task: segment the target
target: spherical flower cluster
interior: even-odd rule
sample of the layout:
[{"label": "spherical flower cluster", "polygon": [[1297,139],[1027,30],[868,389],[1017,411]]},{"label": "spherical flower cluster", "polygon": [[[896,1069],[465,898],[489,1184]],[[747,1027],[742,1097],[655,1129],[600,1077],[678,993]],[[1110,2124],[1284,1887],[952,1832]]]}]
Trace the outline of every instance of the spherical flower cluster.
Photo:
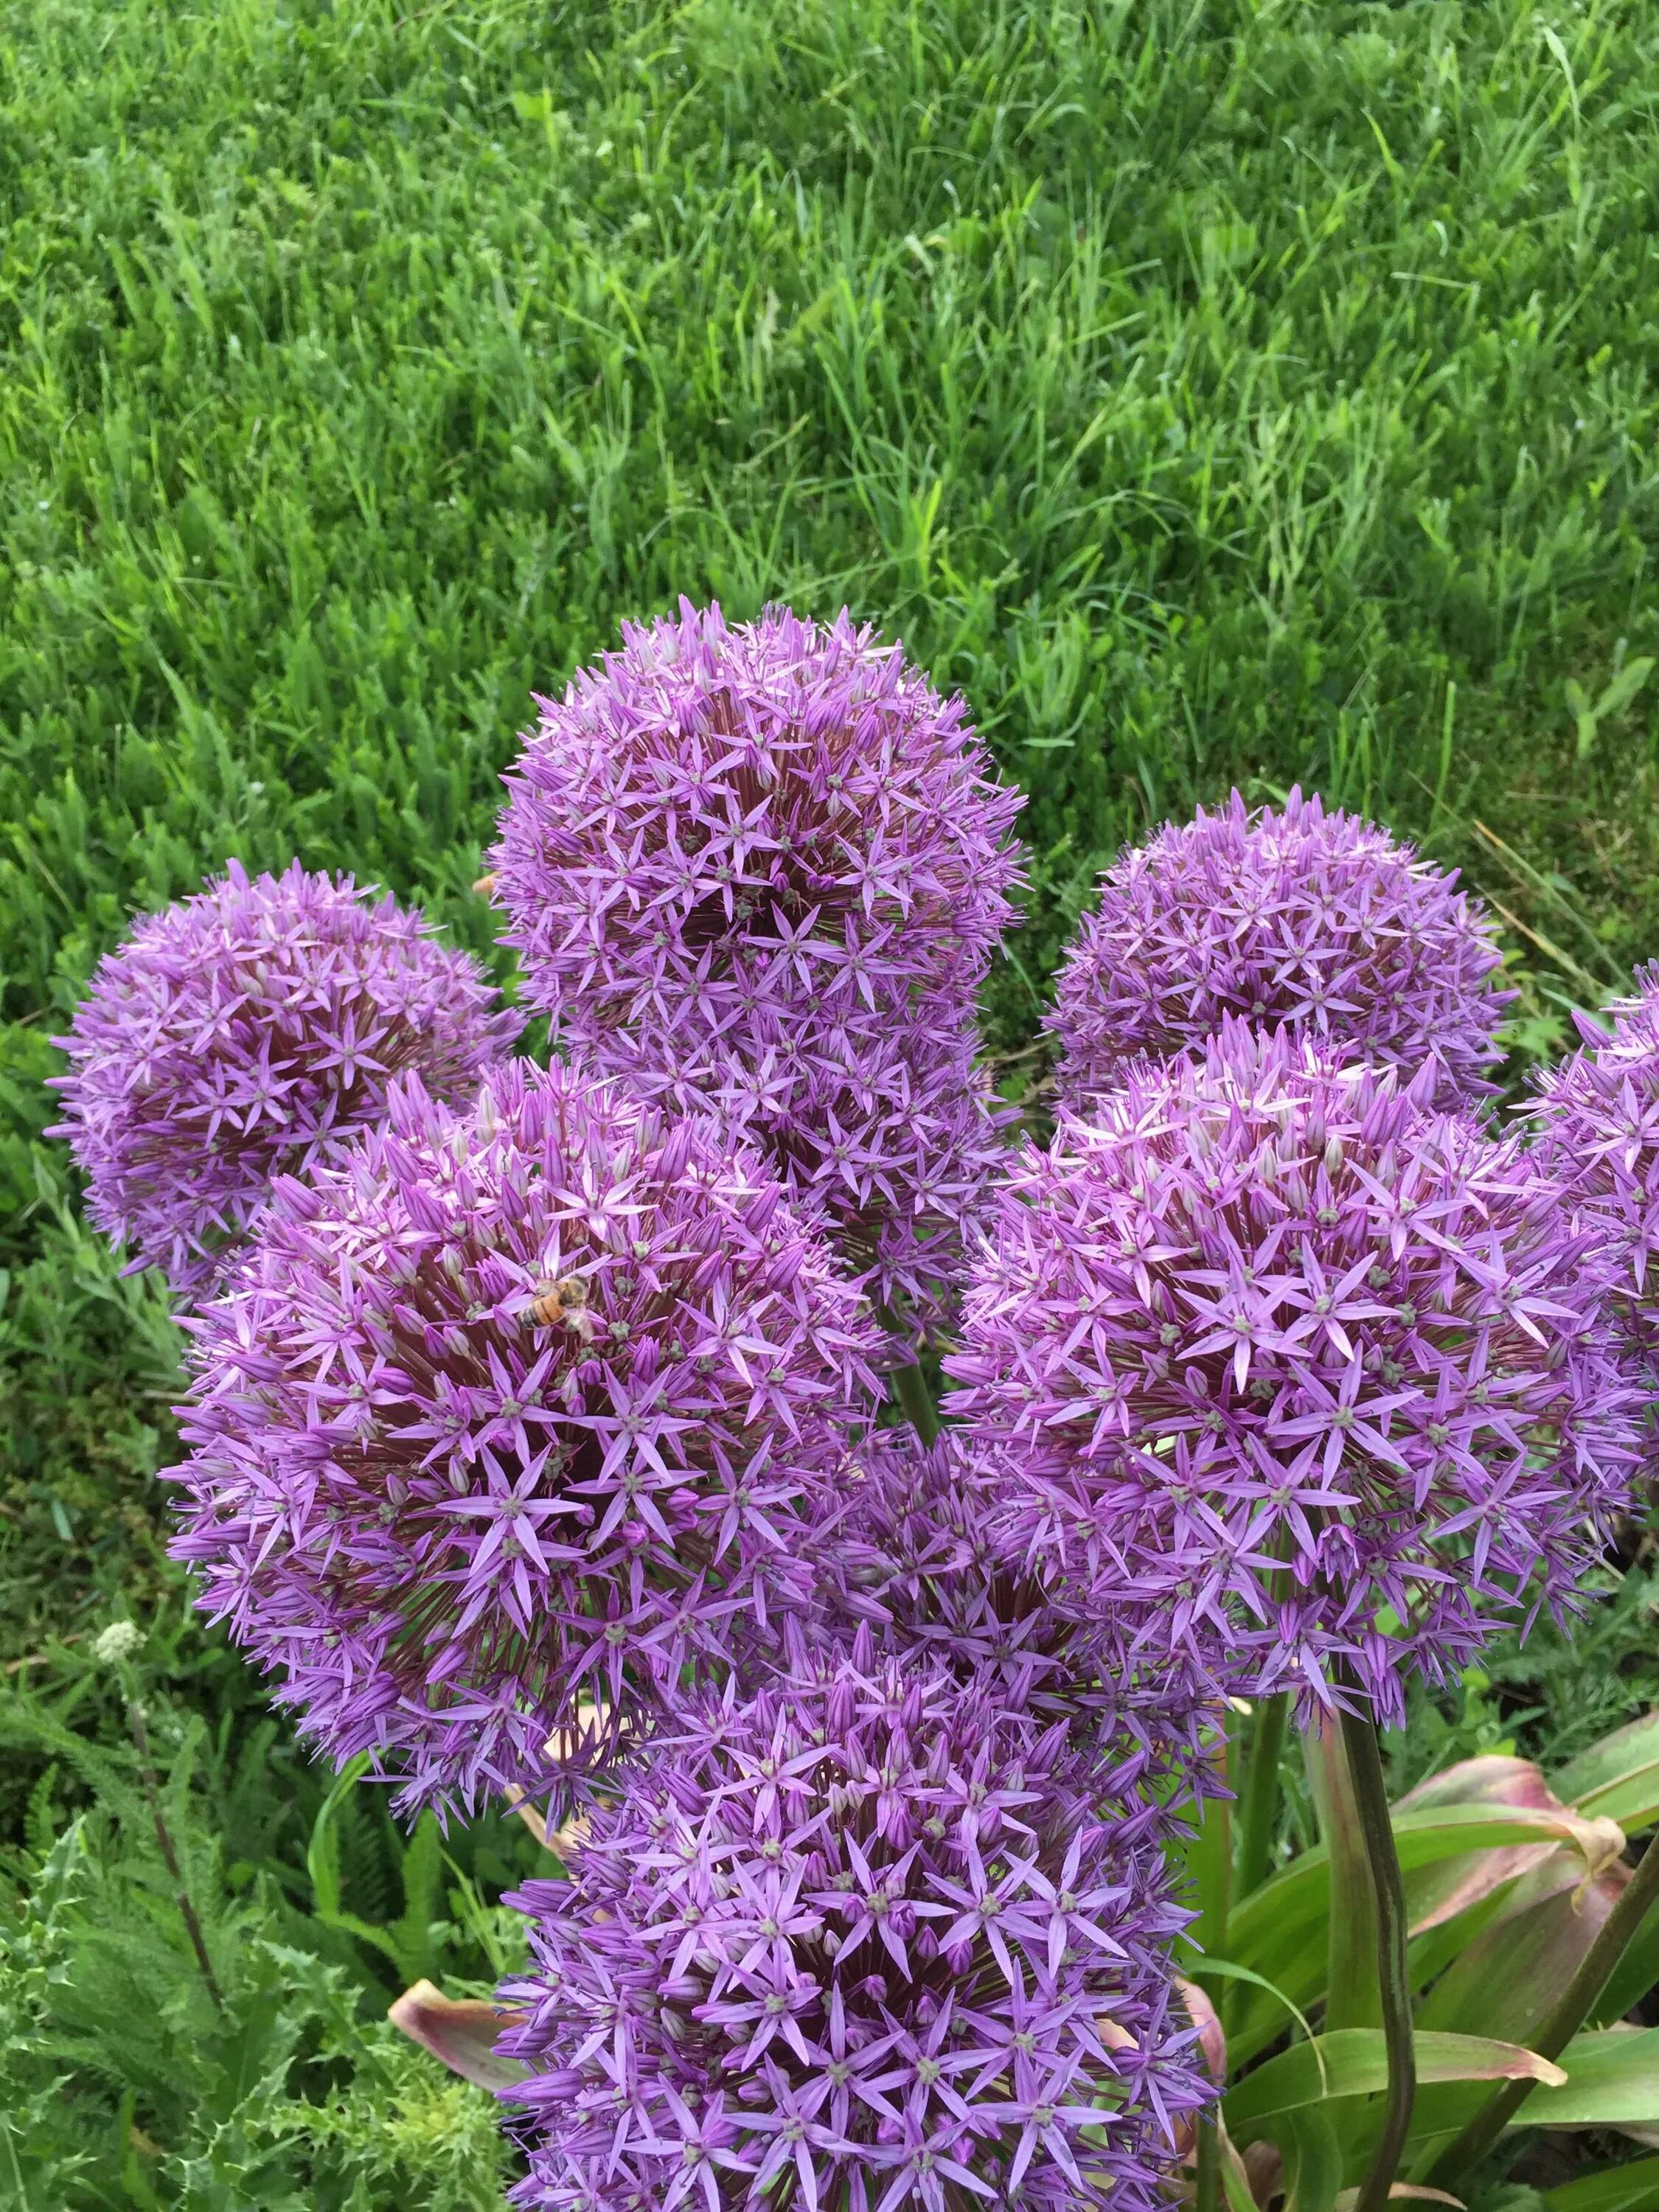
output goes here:
[{"label": "spherical flower cluster", "polygon": [[1613,1022],[1612,1033],[1588,1017],[1577,1018],[1584,1046],[1548,1073],[1533,1104],[1540,1156],[1591,1214],[1620,1259],[1618,1305],[1629,1323],[1632,1349],[1650,1362],[1659,1350],[1659,1315],[1650,1268],[1659,1249],[1659,963],[1637,972],[1638,994],[1606,1008]]},{"label": "spherical flower cluster", "polygon": [[508,1049],[521,1028],[470,955],[434,943],[422,914],[295,864],[282,876],[251,878],[234,860],[206,890],[138,923],[125,944],[101,963],[69,1036],[55,1040],[70,1055],[70,1073],[58,1079],[67,1117],[54,1133],[68,1137],[88,1180],[87,1210],[98,1228],[163,1272],[181,1296],[203,1294],[261,1208],[278,1173],[306,1173],[326,1146],[380,1119],[393,1078],[414,1070],[436,1097],[459,1104],[473,1095],[482,1069]]},{"label": "spherical flower cluster", "polygon": [[919,1661],[1047,1719],[1064,1721],[1073,1750],[1096,1763],[1101,1794],[1155,1787],[1172,1820],[1185,1817],[1191,1790],[1206,1782],[1202,1739],[1220,1694],[1190,1644],[1158,1635],[1146,1603],[1125,1590],[1096,1617],[1055,1604],[1019,1544],[1021,1485],[965,1428],[949,1427],[929,1446],[908,1425],[874,1432],[856,1451],[854,1479],[833,1492],[831,1509],[815,1534],[820,1626],[847,1645],[862,1632],[890,1658]]},{"label": "spherical flower cluster", "polygon": [[902,1302],[928,1318],[960,1265],[963,1227],[1000,1152],[999,1115],[974,1059],[974,995],[1011,913],[1006,894],[1018,872],[1011,828],[1020,795],[997,785],[959,700],[943,701],[920,674],[844,613],[825,629],[778,609],[738,626],[683,602],[679,617],[624,630],[625,645],[549,702],[513,773],[491,866],[531,1000],[553,1016],[573,1053],[683,1110],[708,1107],[767,1152],[799,1198],[828,1223],[880,1305]]},{"label": "spherical flower cluster", "polygon": [[564,1882],[531,1882],[515,1900],[531,1917],[532,1974],[501,1995],[529,2010],[501,2044],[532,2069],[508,2095],[524,2106],[532,2170],[516,2200],[552,2212],[764,2212],[776,2203],[838,2212],[947,2212],[978,2202],[1044,2212],[1148,2212],[1168,2203],[1174,2124],[1203,2101],[1187,2027],[1175,2008],[1166,1950],[1187,1916],[1174,1906],[1151,1819],[1102,1820],[1071,1778],[1062,1728],[1045,1729],[1002,1698],[915,1668],[876,1665],[867,1644],[848,1663],[747,1703],[705,1704],[619,1803],[600,1808]]},{"label": "spherical flower cluster", "polygon": [[1481,1600],[1513,1603],[1537,1575],[1545,1596],[1565,1600],[1628,1492],[1632,1401],[1603,1314],[1609,1276],[1598,1242],[1563,1207],[1559,1188],[1532,1155],[1428,1108],[1434,1079],[1335,1066],[1304,1042],[1228,1023],[1202,1059],[1142,1066],[1042,1154],[1029,1153],[1004,1195],[996,1238],[969,1292],[954,1407],[1006,1446],[1024,1491],[1026,1540],[1064,1602],[1109,1603],[1123,1584],[1163,1607],[1158,1634],[1212,1643],[1245,1690],[1364,1691],[1383,1723],[1398,1721],[1411,1669],[1440,1679],[1475,1654],[1486,1630]]},{"label": "spherical flower cluster", "polygon": [[364,1749],[405,1781],[403,1803],[474,1803],[489,1790],[546,1781],[562,1806],[648,1720],[658,1690],[695,1663],[721,1665],[736,1615],[748,1626],[806,1588],[795,1517],[841,1465],[871,1377],[854,1293],[790,1214],[778,1184],[750,1155],[733,1154],[706,1122],[670,1121],[590,1081],[517,1061],[490,1072],[470,1115],[441,1109],[411,1080],[393,1089],[387,1123],[301,1182],[282,1180],[244,1263],[195,1324],[195,1397],[183,1415],[191,1459],[172,1473],[185,1501],[176,1555],[198,1568],[204,1602],[278,1679],[277,1695],[337,1760]]},{"label": "spherical flower cluster", "polygon": [[1063,1103],[1081,1113],[1095,1095],[1117,1085],[1129,1060],[1200,1048],[1230,1014],[1263,1027],[1285,1024],[1373,1064],[1414,1070],[1431,1053],[1463,1097],[1483,1095],[1482,1071],[1501,1056],[1494,1035],[1512,994],[1492,988],[1501,958],[1485,910],[1455,888],[1456,874],[1435,868],[1382,830],[1292,790],[1284,810],[1249,811],[1237,791],[1225,808],[1160,830],[1144,848],[1127,849],[1101,880],[1098,909],[1085,921],[1061,969],[1048,1025],[1058,1046],[1058,1083]]}]

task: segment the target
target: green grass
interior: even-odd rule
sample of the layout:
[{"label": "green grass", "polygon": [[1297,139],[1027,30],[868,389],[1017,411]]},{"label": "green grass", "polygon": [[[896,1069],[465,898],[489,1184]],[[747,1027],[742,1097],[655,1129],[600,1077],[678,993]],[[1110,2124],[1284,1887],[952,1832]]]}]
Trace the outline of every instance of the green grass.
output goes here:
[{"label": "green grass", "polygon": [[489,930],[469,886],[529,696],[682,591],[748,613],[775,595],[820,612],[848,600],[965,692],[1007,772],[1030,791],[1033,906],[991,999],[998,1038],[1018,1037],[1095,870],[1121,838],[1241,779],[1261,792],[1299,778],[1426,838],[1514,915],[1528,1051],[1559,1038],[1562,997],[1595,998],[1656,944],[1659,886],[1650,687],[1630,691],[1659,634],[1648,568],[1656,522],[1659,17],[1629,5],[1541,16],[1529,5],[1018,5],[988,0],[693,0],[693,4],[160,5],[8,0],[0,15],[0,1202],[8,1205],[9,1516],[73,1552],[156,1460],[168,1389],[166,1327],[76,1229],[61,1152],[40,1146],[51,1033],[132,910],[187,892],[224,857],[345,866],[413,894],[481,949]]},{"label": "green grass", "polygon": [[[1638,4],[999,4],[999,0],[228,1],[210,9],[136,0],[0,0],[0,1644],[5,1660],[94,1632],[113,1603],[176,1612],[150,1474],[167,1455],[177,1340],[161,1305],[82,1230],[62,1148],[45,1140],[52,1035],[131,913],[190,890],[224,858],[345,866],[413,895],[482,951],[489,930],[470,885],[529,697],[682,592],[746,615],[774,596],[819,613],[849,601],[963,692],[1029,805],[1031,908],[988,1008],[996,1041],[1019,1042],[1094,872],[1121,840],[1240,781],[1260,795],[1300,779],[1414,834],[1503,903],[1522,988],[1516,1066],[1559,1044],[1567,1001],[1595,1002],[1659,944],[1659,827],[1653,741],[1659,325],[1659,12]],[[222,1711],[222,1675],[180,1664],[162,1683],[184,1710]]]}]

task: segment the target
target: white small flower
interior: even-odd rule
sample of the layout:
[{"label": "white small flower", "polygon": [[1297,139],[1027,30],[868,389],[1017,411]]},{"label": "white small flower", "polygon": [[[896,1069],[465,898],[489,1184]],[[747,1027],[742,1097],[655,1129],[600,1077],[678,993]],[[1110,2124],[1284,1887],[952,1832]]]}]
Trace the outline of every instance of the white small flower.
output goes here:
[{"label": "white small flower", "polygon": [[119,1619],[110,1623],[96,1638],[92,1647],[93,1657],[100,1663],[117,1664],[131,1656],[143,1641],[143,1632],[130,1620]]}]

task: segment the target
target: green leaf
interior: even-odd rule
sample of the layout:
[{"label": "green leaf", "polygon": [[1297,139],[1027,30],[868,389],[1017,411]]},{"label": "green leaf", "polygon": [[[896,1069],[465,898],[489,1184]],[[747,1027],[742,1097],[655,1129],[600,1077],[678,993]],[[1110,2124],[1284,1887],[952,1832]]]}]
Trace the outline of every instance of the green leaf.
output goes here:
[{"label": "green leaf", "polygon": [[1343,2166],[1341,2147],[1330,2117],[1321,2105],[1299,2108],[1285,2114],[1276,2136],[1285,2163],[1285,2194],[1283,2212],[1333,2212],[1341,2184]]},{"label": "green leaf", "polygon": [[1580,1826],[1571,1816],[1546,1807],[1472,1803],[1397,1813],[1393,1823],[1402,1872],[1425,1866],[1460,1851],[1480,1848],[1509,1846],[1528,1837],[1542,1841],[1573,1842]]},{"label": "green leaf", "polygon": [[397,1947],[400,1972],[407,1982],[421,1981],[433,1968],[431,1927],[440,1917],[444,1860],[441,1834],[434,1814],[429,1809],[422,1815],[402,1856],[400,1869],[404,1910],[388,1931]]},{"label": "green leaf", "polygon": [[1610,2025],[1626,2016],[1659,1981],[1659,1905],[1654,1905],[1630,1940],[1590,2014],[1590,2027]]},{"label": "green leaf", "polygon": [[1249,2185],[1248,2175],[1234,2146],[1224,2142],[1219,2164],[1219,2171],[1223,2191],[1230,2212],[1260,2212]]},{"label": "green leaf", "polygon": [[1570,1763],[1550,1779],[1553,1792],[1584,1816],[1613,1819],[1628,1832],[1637,1832],[1659,1820],[1659,1711],[1656,1711],[1609,1735]]},{"label": "green leaf", "polygon": [[1227,1942],[1231,1882],[1231,1804],[1228,1799],[1215,1797],[1206,1801],[1197,1828],[1188,1847],[1187,1863],[1198,1915],[1188,1931],[1189,1938],[1203,1950]]},{"label": "green leaf", "polygon": [[[1322,1990],[1326,1969],[1326,1930],[1330,1905],[1328,1857],[1322,1844],[1308,1851],[1240,1902],[1231,1915],[1226,1954],[1304,2006],[1316,2000]],[[1399,1811],[1394,1821],[1395,1837],[1410,1898],[1410,1875],[1417,1869],[1483,1848],[1510,1848],[1520,1841],[1559,1842],[1571,1838],[1573,1820],[1547,1808],[1476,1802],[1430,1806]],[[1229,2035],[1234,2063],[1244,2062],[1278,2038],[1289,2017],[1282,2002],[1262,1994],[1242,2005]]]},{"label": "green leaf", "polygon": [[[1516,2113],[1512,2128],[1646,2127],[1659,2124],[1659,2028],[1644,2030],[1613,2029],[1585,2032],[1573,2040],[1561,2057],[1564,2081],[1535,2088]],[[1472,2115],[1478,2100],[1454,2090],[1430,2088],[1419,2102],[1413,2125],[1413,2143],[1423,2164],[1430,2162],[1438,2142],[1448,2140]]]},{"label": "green leaf", "polygon": [[1606,2029],[1582,2033],[1569,2045],[1560,2061],[1567,2077],[1564,2085],[1535,2090],[1517,2115],[1516,2125],[1553,2127],[1603,2126],[1614,2127],[1659,2125],[1659,2028],[1643,2030]]},{"label": "green leaf", "polygon": [[[1222,2108],[1230,2134],[1242,2144],[1271,2130],[1268,2124],[1280,2114],[1342,2098],[1375,2094],[1387,2086],[1388,2071],[1385,2038],[1379,2029],[1339,2030],[1312,2043],[1299,2044],[1274,2057],[1247,2076],[1224,2098]],[[1529,2079],[1541,2082],[1563,2079],[1560,2068],[1516,2045],[1486,2038],[1425,2032],[1413,2038],[1419,2083]]]},{"label": "green leaf", "polygon": [[338,1838],[334,1819],[341,1802],[367,1771],[370,1762],[368,1753],[359,1753],[340,1770],[317,1815],[307,1850],[307,1865],[319,1915],[325,1917],[338,1913],[341,1902]]},{"label": "green leaf", "polygon": [[1583,2177],[1544,2193],[1543,2202],[1549,2212],[1649,2212],[1659,2201],[1659,2157],[1652,2157]]},{"label": "green leaf", "polygon": [[1626,662],[1614,674],[1592,706],[1583,688],[1575,679],[1567,678],[1563,689],[1568,709],[1574,718],[1577,739],[1577,757],[1582,762],[1593,749],[1600,722],[1624,713],[1632,704],[1643,689],[1656,663],[1652,657],[1638,656]]},{"label": "green leaf", "polygon": [[1596,713],[1583,687],[1574,679],[1567,678],[1564,687],[1566,705],[1574,720],[1576,738],[1576,757],[1582,762],[1593,748],[1597,729]]},{"label": "green leaf", "polygon": [[1656,664],[1652,656],[1638,656],[1628,660],[1613,678],[1596,702],[1595,713],[1597,721],[1621,713],[1632,704],[1643,689]]},{"label": "green leaf", "polygon": [[349,1934],[382,1953],[401,1970],[404,1961],[400,1944],[384,1929],[342,1908],[338,1833],[335,1820],[338,1807],[370,1765],[369,1754],[358,1753],[338,1773],[318,1814],[307,1847],[307,1865],[316,1902],[316,1917],[328,1926]]},{"label": "green leaf", "polygon": [[[1547,1856],[1553,1846],[1525,1839],[1508,1849],[1490,1847],[1416,1869],[1407,1895],[1409,1923],[1414,1935],[1458,1919]],[[1509,1755],[1488,1753],[1457,1763],[1420,1783],[1401,1801],[1395,1816],[1437,1805],[1504,1804],[1554,1812],[1566,1811],[1534,1762]]]},{"label": "green leaf", "polygon": [[401,1947],[386,1929],[348,1911],[319,1911],[316,1917],[325,1925],[349,1934],[379,1951],[400,1970],[404,1960]]},{"label": "green leaf", "polygon": [[[161,2201],[151,2187],[139,2160],[133,2133],[137,2094],[130,2087],[121,2098],[115,2121],[117,2154],[119,2161],[121,2184],[131,2206],[137,2208],[137,2212],[162,2212]],[[24,2203],[19,2179],[19,2203]],[[0,2119],[0,2128],[6,2124]]]},{"label": "green leaf", "polygon": [[1507,1899],[1504,1912],[1464,1947],[1425,1997],[1417,2016],[1421,2027],[1471,2033],[1499,2027],[1515,2039],[1528,2042],[1559,2001],[1613,1908],[1626,1876],[1623,1867],[1601,1874],[1580,1897],[1583,1868],[1575,1856],[1560,1850],[1524,1877]]},{"label": "green leaf", "polygon": [[1209,1974],[1263,1989],[1281,2003],[1311,2043],[1315,2041],[1314,2032],[1304,2013],[1285,1992],[1264,1977],[1231,1960],[1211,1958],[1191,1962],[1184,1968],[1190,1978]]},{"label": "green leaf", "polygon": [[1312,2003],[1322,1992],[1326,1967],[1325,1931],[1329,1903],[1328,1866],[1322,1846],[1305,1853],[1244,1899],[1230,1921],[1227,1956],[1257,1973],[1279,1993],[1277,1997],[1246,1996],[1232,2017],[1230,2041],[1235,2062],[1250,2056],[1277,2038],[1290,2017],[1284,1997],[1301,2004]]},{"label": "green leaf", "polygon": [[1375,1887],[1343,1736],[1336,1720],[1328,1716],[1306,1730],[1304,1739],[1304,1762],[1328,1856],[1330,1905],[1327,1920],[1326,2027],[1328,2032],[1380,2027],[1382,2001],[1377,1975],[1377,1923]]}]

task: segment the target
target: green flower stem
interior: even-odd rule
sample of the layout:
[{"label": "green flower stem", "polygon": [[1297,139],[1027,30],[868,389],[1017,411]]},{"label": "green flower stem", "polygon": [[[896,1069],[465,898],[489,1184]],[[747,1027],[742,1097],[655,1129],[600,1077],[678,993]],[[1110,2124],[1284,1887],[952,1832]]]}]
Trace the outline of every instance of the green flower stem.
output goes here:
[{"label": "green flower stem", "polygon": [[1187,1939],[1200,1951],[1213,1955],[1225,1955],[1232,1896],[1232,1799],[1231,1794],[1231,1746],[1224,1730],[1224,1716],[1218,1716],[1216,1733],[1207,1749],[1206,1759],[1216,1775],[1220,1791],[1205,1799],[1189,1850],[1188,1864],[1198,1914],[1187,1931]]},{"label": "green flower stem", "polygon": [[1219,2142],[1216,2106],[1212,2106],[1200,2116],[1197,2123],[1194,2212],[1218,2212],[1220,2202],[1220,2171]]},{"label": "green flower stem", "polygon": [[1408,1926],[1401,1874],[1394,1837],[1377,1732],[1373,1720],[1345,1711],[1340,1730],[1359,1827],[1369,1864],[1375,1903],[1378,1981],[1389,2075],[1382,2134],[1370,2169],[1358,2193],[1353,2212],[1384,2212],[1409,2130],[1416,2091],[1413,2014],[1407,1963]]},{"label": "green flower stem", "polygon": [[1330,1905],[1328,1918],[1325,2031],[1380,2027],[1382,2014],[1376,1967],[1378,1944],[1375,1885],[1353,1781],[1340,1730],[1328,1717],[1310,1724],[1304,1737],[1305,1762],[1330,1866]]},{"label": "green flower stem", "polygon": [[[1659,1895],[1659,1837],[1650,1839],[1638,1866],[1553,2011],[1529,2040],[1529,2047],[1544,2059],[1557,2060],[1589,2015],[1621,1955]],[[1510,2123],[1535,2084],[1531,2078],[1502,2084],[1437,2161],[1431,2174],[1432,2185],[1449,2190],[1480,2160]]]},{"label": "green flower stem", "polygon": [[908,1361],[892,1370],[893,1388],[897,1401],[924,1445],[931,1445],[940,1433],[940,1419],[920,1364]]},{"label": "green flower stem", "polygon": [[[1224,1723],[1227,1716],[1218,1716],[1218,1731],[1208,1754],[1224,1793],[1206,1799],[1188,1859],[1199,1913],[1186,1934],[1199,1950],[1215,1955],[1226,1954],[1232,1897],[1233,1864],[1231,1784],[1231,1747]],[[1218,2212],[1221,2198],[1218,2111],[1224,2083],[1216,2086],[1216,2102],[1197,2121],[1194,2212]]]},{"label": "green flower stem", "polygon": [[1279,1803],[1279,1770],[1286,1726],[1288,1698],[1282,1693],[1261,1699],[1256,1705],[1240,1824],[1240,1839],[1234,1886],[1234,1900],[1242,1900],[1262,1883],[1267,1873]]},{"label": "green flower stem", "polygon": [[[1255,1708],[1238,1821],[1234,1824],[1240,1838],[1233,1869],[1231,1902],[1240,1902],[1262,1884],[1269,1869],[1273,1835],[1280,1802],[1279,1775],[1289,1701],[1284,1693],[1260,1699]],[[1222,1992],[1217,2006],[1229,2033],[1248,2002],[1248,1991],[1240,1985]]]}]

